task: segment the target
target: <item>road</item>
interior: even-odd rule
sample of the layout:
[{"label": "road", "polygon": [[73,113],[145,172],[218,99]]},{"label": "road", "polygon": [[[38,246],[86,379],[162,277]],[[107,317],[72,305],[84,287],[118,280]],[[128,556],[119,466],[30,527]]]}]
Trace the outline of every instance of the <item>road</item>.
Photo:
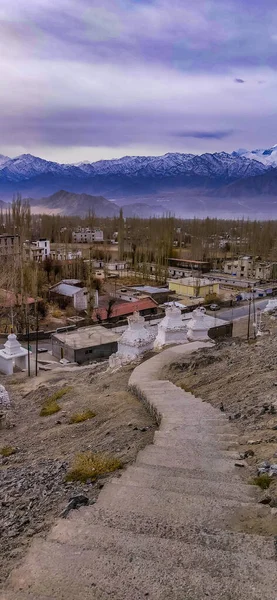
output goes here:
[{"label": "road", "polygon": [[[209,312],[210,315],[214,314],[219,318],[228,321],[237,320],[246,316],[248,316],[249,308],[248,302],[243,305],[237,306],[232,307],[234,308],[224,309],[220,310],[216,312]],[[260,300],[255,300],[255,309],[259,308],[262,310],[265,308],[268,302],[268,298]],[[251,304],[251,315],[253,315],[253,304]]]}]

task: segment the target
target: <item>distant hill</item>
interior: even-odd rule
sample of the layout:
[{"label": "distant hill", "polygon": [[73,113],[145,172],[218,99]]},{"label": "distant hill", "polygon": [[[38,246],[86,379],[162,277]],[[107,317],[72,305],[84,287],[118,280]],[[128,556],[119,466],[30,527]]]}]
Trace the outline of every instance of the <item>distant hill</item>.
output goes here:
[{"label": "distant hill", "polygon": [[86,216],[90,211],[99,217],[112,217],[119,214],[119,207],[102,196],[94,196],[83,193],[79,194],[70,192],[64,190],[60,190],[52,195],[45,197],[38,200],[30,198],[26,199],[30,202],[32,212],[51,213],[65,215],[75,215]]}]

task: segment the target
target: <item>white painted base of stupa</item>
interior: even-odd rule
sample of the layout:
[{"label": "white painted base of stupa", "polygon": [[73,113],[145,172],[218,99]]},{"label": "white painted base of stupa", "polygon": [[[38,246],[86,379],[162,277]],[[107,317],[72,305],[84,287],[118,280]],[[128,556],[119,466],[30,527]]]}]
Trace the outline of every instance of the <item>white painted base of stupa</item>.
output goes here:
[{"label": "white painted base of stupa", "polygon": [[192,314],[192,318],[187,325],[188,329],[187,333],[187,337],[190,342],[195,341],[210,341],[208,334],[210,327],[210,323],[209,319],[205,324],[205,318],[206,312],[204,308],[201,307],[194,310]]},{"label": "white painted base of stupa", "polygon": [[10,334],[7,341],[4,345],[4,349],[0,349],[0,372],[6,375],[12,375],[15,366],[23,371],[27,369],[28,351],[20,345],[15,334]]},{"label": "white painted base of stupa", "polygon": [[187,339],[187,328],[186,324],[182,320],[182,314],[180,309],[174,305],[167,308],[165,316],[159,324],[158,327],[158,333],[154,343],[154,348],[159,349],[167,345],[172,344],[181,344],[186,343]]},{"label": "white painted base of stupa", "polygon": [[134,315],[128,318],[128,328],[123,334],[118,342],[118,351],[109,357],[109,364],[112,368],[126,364],[135,361],[146,352],[153,350],[154,342],[154,335],[150,328],[145,329],[145,323],[144,318],[137,313],[134,313]]}]

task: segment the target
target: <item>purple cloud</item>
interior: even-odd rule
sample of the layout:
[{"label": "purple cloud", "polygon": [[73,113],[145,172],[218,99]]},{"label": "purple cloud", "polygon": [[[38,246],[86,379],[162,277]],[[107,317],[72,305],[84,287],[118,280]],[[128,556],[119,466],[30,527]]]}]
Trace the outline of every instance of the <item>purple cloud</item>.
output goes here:
[{"label": "purple cloud", "polygon": [[[15,0],[2,0],[0,15],[0,75],[5,84],[0,90],[1,153],[14,153],[19,146],[28,151],[43,152],[52,148],[56,157],[62,160],[64,149],[71,148],[76,159],[86,159],[84,155],[77,157],[79,148],[116,148],[124,154],[130,148],[140,146],[145,153],[153,146],[171,151],[183,149],[197,151],[231,149],[240,146],[272,145],[272,126],[277,88],[277,11],[273,0],[262,6],[260,0],[251,1],[251,20],[249,16],[249,0],[241,0],[238,12],[237,0],[200,0],[190,4],[181,0],[101,0],[31,0],[19,3]],[[239,88],[232,83],[244,84],[248,84]],[[236,77],[237,73],[243,73],[245,78]]]}]

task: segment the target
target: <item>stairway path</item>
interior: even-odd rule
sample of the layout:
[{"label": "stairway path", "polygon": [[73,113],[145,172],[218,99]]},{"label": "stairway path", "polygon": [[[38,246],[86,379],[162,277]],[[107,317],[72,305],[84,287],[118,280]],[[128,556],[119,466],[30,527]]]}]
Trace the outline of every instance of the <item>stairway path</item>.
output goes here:
[{"label": "stairway path", "polygon": [[201,400],[160,378],[162,369],[177,357],[191,352],[206,344],[192,343],[166,350],[135,368],[129,380],[130,389],[144,402],[160,424],[153,443],[140,452],[135,463],[105,486],[94,506],[83,508],[58,521],[46,538],[36,538],[21,566],[13,572],[0,600],[156,600],[249,600],[277,600],[277,566],[272,539],[232,531],[230,524],[232,518],[242,507],[250,513],[257,510],[255,488],[242,483],[238,470],[234,465],[237,455],[237,438],[235,429],[220,412]]}]

